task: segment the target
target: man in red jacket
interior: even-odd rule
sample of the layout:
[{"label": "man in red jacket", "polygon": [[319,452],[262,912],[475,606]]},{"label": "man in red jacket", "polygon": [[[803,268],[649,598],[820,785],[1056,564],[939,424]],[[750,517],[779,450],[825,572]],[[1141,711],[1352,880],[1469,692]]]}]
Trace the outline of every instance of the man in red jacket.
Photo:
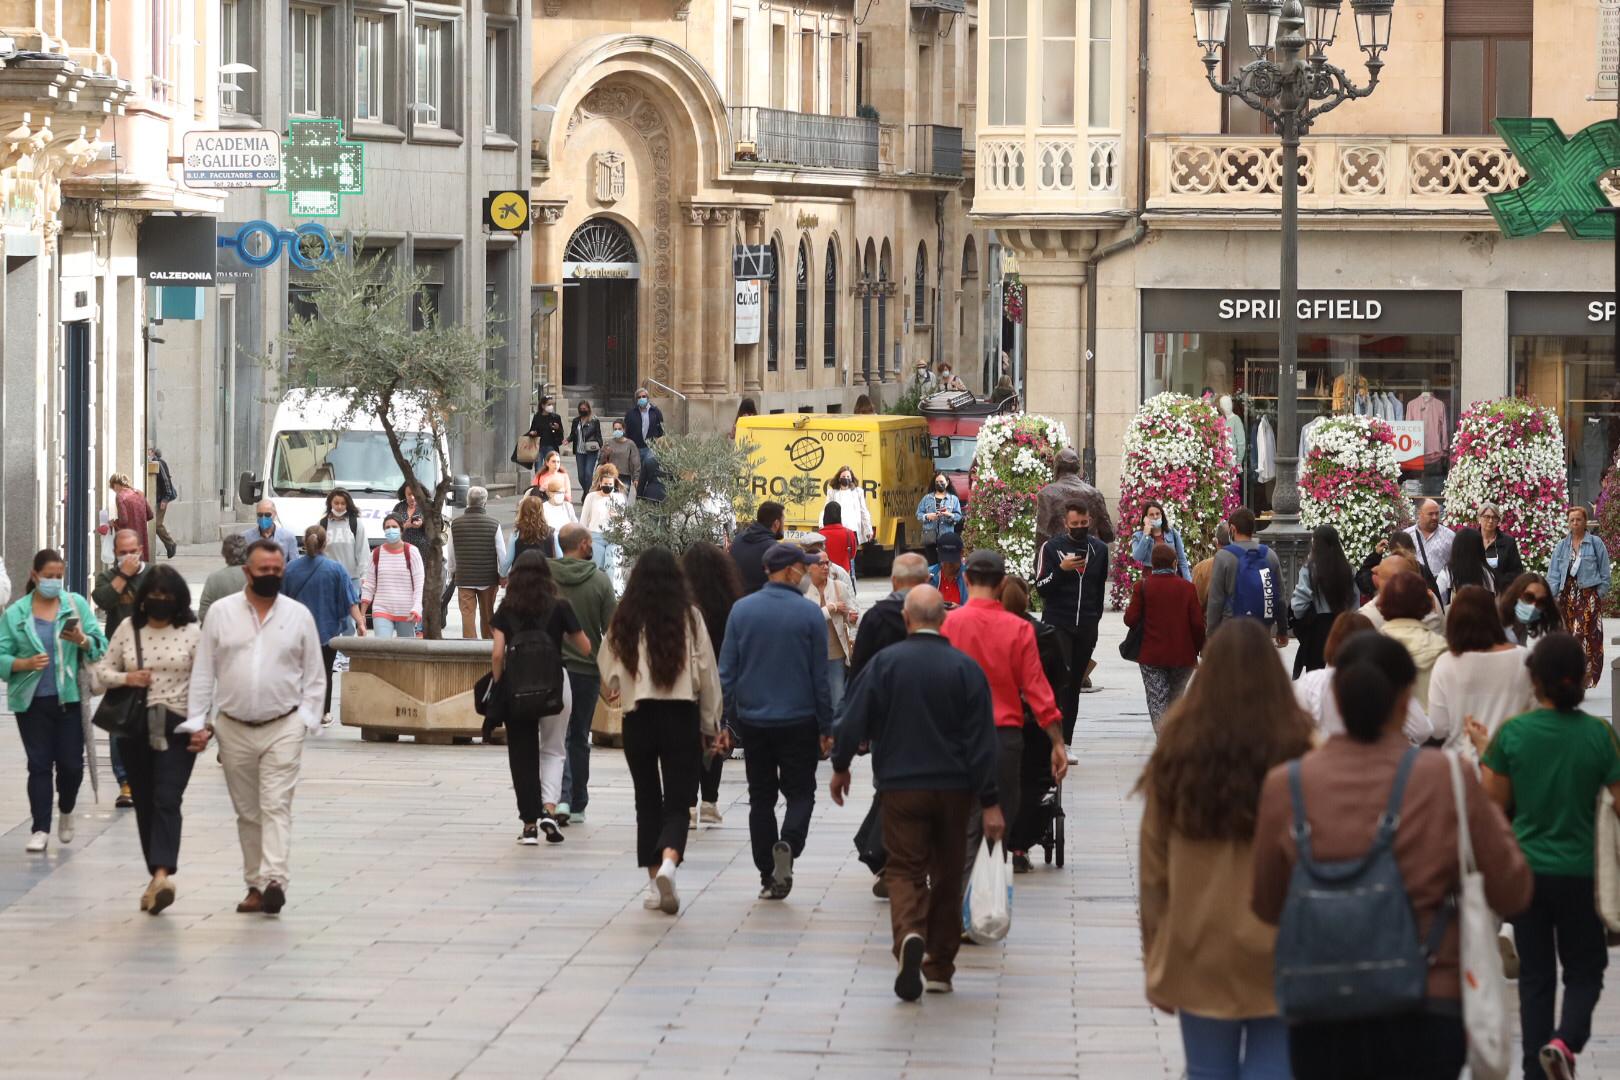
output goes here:
[{"label": "man in red jacket", "polygon": [[[1067,773],[1068,763],[1060,712],[1040,661],[1034,627],[1027,621],[1005,610],[995,596],[1005,576],[1005,560],[998,552],[978,548],[964,562],[968,593],[967,602],[948,613],[942,632],[948,640],[978,663],[990,684],[998,745],[997,784],[1000,802],[1015,814],[1021,798],[1021,761],[1023,752],[1024,710],[1026,704],[1051,742],[1052,777],[1060,782]],[[972,867],[982,839],[982,817],[976,811],[970,818],[967,836],[967,862],[963,882],[970,880]]]}]

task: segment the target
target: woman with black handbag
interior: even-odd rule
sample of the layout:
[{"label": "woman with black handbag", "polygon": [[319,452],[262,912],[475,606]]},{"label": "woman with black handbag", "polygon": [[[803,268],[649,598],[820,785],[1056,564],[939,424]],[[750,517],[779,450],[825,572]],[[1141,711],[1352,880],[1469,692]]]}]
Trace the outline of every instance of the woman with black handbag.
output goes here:
[{"label": "woman with black handbag", "polygon": [[579,404],[577,415],[572,421],[567,441],[572,447],[576,460],[577,473],[581,489],[589,491],[597,466],[597,462],[602,443],[601,422],[595,417],[590,401],[583,401]]},{"label": "woman with black handbag", "polygon": [[59,836],[64,845],[73,839],[75,828],[74,809],[84,774],[85,735],[81,717],[79,678],[81,667],[100,658],[108,643],[86,598],[65,588],[65,562],[57,551],[44,548],[35,555],[25,595],[6,608],[0,623],[0,679],[8,684],[8,707],[16,716],[27,759],[27,788],[33,823],[25,851],[42,854],[48,847],[53,786],[60,811]]},{"label": "woman with black handbag", "polygon": [[[192,749],[192,737],[174,730],[187,719],[189,683],[202,631],[192,610],[189,590],[181,575],[165,563],[149,569],[136,593],[134,615],[119,625],[94,674],[109,691],[95,719],[118,739],[129,776],[140,843],[152,879],[140,899],[140,908],[155,916],[173,903],[182,825],[181,804],[200,746]],[[118,688],[133,690],[133,694],[119,695]],[[206,746],[207,728],[199,737]]]},{"label": "woman with black handbag", "polygon": [[1325,666],[1324,647],[1334,621],[1340,613],[1357,610],[1359,599],[1354,572],[1347,559],[1337,530],[1332,525],[1319,525],[1313,532],[1308,562],[1301,568],[1290,602],[1291,621],[1295,636],[1299,643],[1292,674],[1295,679],[1305,672],[1319,670]]},{"label": "woman with black handbag", "polygon": [[1123,620],[1130,631],[1120,650],[1123,658],[1139,663],[1145,690],[1150,721],[1157,735],[1163,715],[1182,693],[1195,670],[1205,637],[1205,619],[1192,582],[1178,575],[1176,550],[1161,542],[1152,549],[1151,571],[1136,582]]}]

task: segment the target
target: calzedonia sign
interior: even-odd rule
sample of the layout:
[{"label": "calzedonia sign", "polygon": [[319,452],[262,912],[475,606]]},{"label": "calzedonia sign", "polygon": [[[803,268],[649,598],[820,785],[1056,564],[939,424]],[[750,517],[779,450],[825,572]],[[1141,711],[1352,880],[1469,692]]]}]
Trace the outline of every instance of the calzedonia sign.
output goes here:
[{"label": "calzedonia sign", "polygon": [[[1296,311],[1301,333],[1390,334],[1460,334],[1460,293],[1454,291],[1305,291],[1298,297]],[[1276,333],[1283,308],[1275,290],[1144,290],[1142,294],[1142,329],[1152,332],[1241,332]]]}]

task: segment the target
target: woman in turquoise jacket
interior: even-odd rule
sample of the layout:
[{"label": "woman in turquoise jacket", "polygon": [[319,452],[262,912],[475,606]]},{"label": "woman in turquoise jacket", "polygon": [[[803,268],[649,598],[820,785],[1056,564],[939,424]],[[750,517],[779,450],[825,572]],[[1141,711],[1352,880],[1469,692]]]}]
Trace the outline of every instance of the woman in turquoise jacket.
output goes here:
[{"label": "woman in turquoise jacket", "polygon": [[48,548],[36,554],[26,592],[0,616],[0,676],[8,685],[8,706],[16,716],[26,755],[32,828],[26,851],[44,852],[48,844],[52,812],[53,777],[60,812],[59,837],[64,845],[74,839],[74,810],[84,771],[84,740],[78,679],[81,666],[100,659],[108,643],[86,598],[65,589],[65,564],[60,554]]}]

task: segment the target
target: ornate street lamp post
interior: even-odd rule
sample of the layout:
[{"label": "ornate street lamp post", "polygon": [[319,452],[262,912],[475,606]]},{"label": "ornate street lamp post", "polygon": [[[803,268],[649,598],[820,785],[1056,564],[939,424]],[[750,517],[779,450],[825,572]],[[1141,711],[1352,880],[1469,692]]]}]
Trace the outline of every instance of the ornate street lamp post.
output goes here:
[{"label": "ornate street lamp post", "polygon": [[[1342,0],[1240,0],[1241,15],[1246,18],[1249,46],[1256,57],[1225,83],[1216,79],[1232,13],[1232,0],[1191,0],[1198,42],[1211,86],[1223,96],[1237,98],[1268,117],[1281,139],[1282,232],[1279,319],[1278,451],[1273,524],[1267,538],[1298,531],[1297,384],[1298,322],[1298,189],[1300,140],[1318,116],[1349,100],[1369,96],[1376,88],[1388,45],[1394,0],[1351,0],[1360,47],[1366,56],[1368,83],[1358,88],[1344,70],[1326,62],[1326,52],[1336,35]],[[1285,565],[1285,575],[1291,582],[1294,569]]]}]

